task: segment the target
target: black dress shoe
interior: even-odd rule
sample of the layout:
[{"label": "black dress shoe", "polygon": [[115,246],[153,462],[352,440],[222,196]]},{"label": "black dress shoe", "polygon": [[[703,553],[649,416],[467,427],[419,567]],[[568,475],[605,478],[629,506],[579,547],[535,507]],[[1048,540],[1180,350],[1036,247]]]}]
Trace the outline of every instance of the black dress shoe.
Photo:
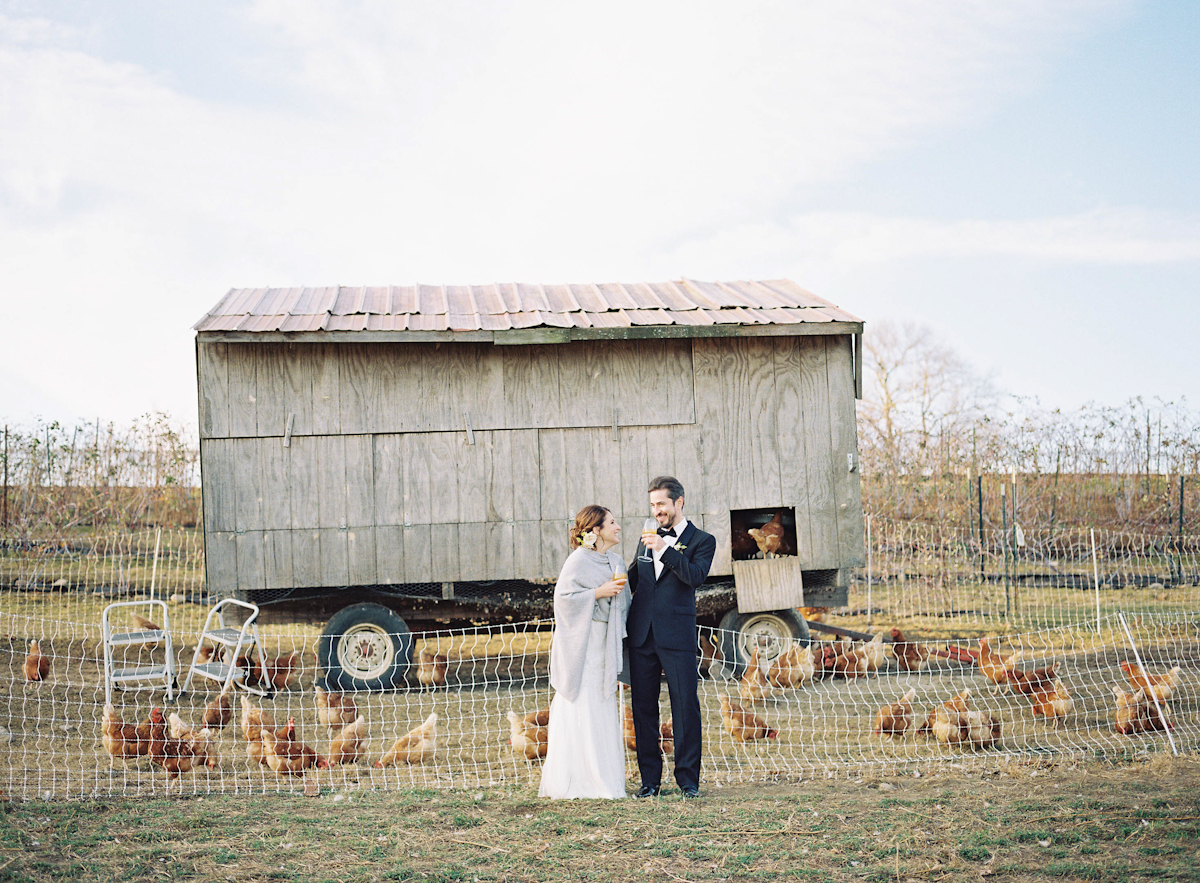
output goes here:
[{"label": "black dress shoe", "polygon": [[684,799],[695,799],[700,797],[700,793],[697,787],[686,787],[682,789],[682,795]]},{"label": "black dress shoe", "polygon": [[660,786],[656,785],[642,785],[636,793],[636,798],[658,797],[660,793]]}]

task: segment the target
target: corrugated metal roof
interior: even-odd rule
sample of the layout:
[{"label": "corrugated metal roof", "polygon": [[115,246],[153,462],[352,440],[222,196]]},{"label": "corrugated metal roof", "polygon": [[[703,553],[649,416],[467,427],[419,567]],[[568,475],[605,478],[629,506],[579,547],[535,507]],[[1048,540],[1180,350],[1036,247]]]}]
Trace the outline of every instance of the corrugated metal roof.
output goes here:
[{"label": "corrugated metal roof", "polygon": [[857,318],[788,280],[706,282],[686,279],[663,283],[529,284],[374,286],[303,288],[259,288],[233,289],[193,327],[199,332],[430,331],[502,331],[540,327],[612,328],[665,325],[692,326],[860,322]]}]

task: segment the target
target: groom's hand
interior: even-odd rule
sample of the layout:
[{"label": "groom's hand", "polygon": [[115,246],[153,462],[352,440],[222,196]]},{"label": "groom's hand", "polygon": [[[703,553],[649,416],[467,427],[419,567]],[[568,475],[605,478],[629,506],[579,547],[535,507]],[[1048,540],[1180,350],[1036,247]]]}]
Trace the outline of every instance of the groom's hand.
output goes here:
[{"label": "groom's hand", "polygon": [[656,534],[652,536],[647,536],[643,538],[644,545],[649,549],[656,551],[663,550],[666,546],[664,539]]}]

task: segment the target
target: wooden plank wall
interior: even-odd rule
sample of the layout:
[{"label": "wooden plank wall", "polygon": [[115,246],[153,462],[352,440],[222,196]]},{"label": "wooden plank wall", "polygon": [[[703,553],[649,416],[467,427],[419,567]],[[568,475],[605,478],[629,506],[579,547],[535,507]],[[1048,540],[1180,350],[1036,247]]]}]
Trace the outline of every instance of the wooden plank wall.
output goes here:
[{"label": "wooden plank wall", "polygon": [[[719,539],[713,575],[729,574],[729,509],[795,506],[800,563],[807,569],[845,567],[863,560],[860,475],[847,469],[847,452],[857,457],[850,339],[815,337],[593,342],[565,347],[374,345],[200,344],[198,352],[209,582],[218,590],[554,577],[567,553],[567,530],[577,509],[593,501],[613,509],[624,528],[623,551],[631,559],[648,507],[646,484],[656,474],[674,474],[686,486],[688,516]],[[293,425],[286,447],[282,439],[290,413]]]}]

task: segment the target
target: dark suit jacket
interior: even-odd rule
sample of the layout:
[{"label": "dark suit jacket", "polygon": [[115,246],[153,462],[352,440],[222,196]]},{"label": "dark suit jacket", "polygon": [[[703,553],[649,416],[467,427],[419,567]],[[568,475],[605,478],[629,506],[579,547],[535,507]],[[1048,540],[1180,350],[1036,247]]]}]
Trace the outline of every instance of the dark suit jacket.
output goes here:
[{"label": "dark suit jacket", "polygon": [[[645,643],[652,625],[655,644],[666,649],[683,650],[696,650],[696,592],[708,575],[715,552],[716,542],[713,536],[699,529],[690,521],[676,543],[684,546],[682,552],[673,546],[662,552],[662,574],[656,581],[653,561],[645,562],[635,559],[629,567],[628,585],[633,595],[627,619],[627,632],[630,645],[636,647]],[[642,555],[643,547],[639,541],[637,555]]]}]

